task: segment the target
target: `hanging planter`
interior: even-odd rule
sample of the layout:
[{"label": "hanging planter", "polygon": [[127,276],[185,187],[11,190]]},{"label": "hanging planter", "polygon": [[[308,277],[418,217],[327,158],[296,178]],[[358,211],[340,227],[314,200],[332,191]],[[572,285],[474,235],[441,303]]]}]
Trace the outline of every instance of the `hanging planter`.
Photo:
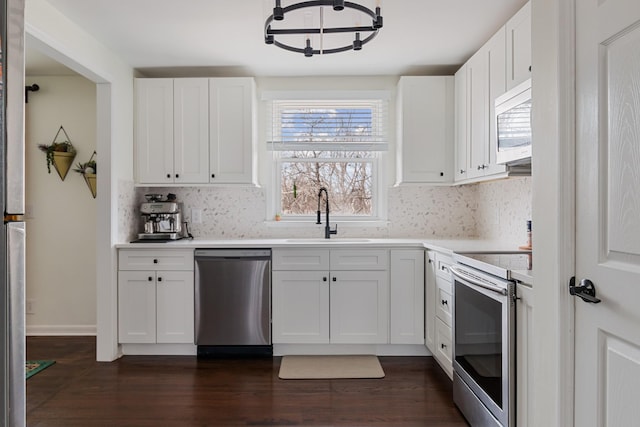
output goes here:
[{"label": "hanging planter", "polygon": [[51,165],[53,165],[61,179],[64,180],[76,156],[76,151],[63,127],[61,126],[55,136],[51,144],[39,144],[37,148],[46,153],[47,169],[50,174],[51,172]]},{"label": "hanging planter", "polygon": [[97,192],[97,179],[96,181],[97,165],[96,160],[93,158],[97,155],[95,150],[92,155],[88,161],[84,163],[78,163],[74,171],[80,173],[83,177],[86,183],[92,194],[93,198],[96,198]]}]

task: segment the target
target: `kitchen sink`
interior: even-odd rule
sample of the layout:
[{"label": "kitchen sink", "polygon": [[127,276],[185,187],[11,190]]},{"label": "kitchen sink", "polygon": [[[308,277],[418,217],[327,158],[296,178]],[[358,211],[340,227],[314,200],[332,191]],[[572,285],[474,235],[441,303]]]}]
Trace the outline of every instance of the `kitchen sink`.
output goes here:
[{"label": "kitchen sink", "polygon": [[288,243],[367,243],[372,241],[372,239],[362,238],[333,238],[329,239],[323,238],[294,238],[284,240]]}]

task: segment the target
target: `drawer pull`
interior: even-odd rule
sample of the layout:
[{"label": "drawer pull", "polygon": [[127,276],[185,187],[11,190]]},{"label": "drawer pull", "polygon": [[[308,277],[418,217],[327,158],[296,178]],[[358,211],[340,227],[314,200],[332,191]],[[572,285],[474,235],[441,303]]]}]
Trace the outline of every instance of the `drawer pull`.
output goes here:
[{"label": "drawer pull", "polygon": [[336,282],[337,280],[336,276],[335,278],[334,276],[332,279],[333,282]]},{"label": "drawer pull", "polygon": [[162,277],[158,277],[157,281],[160,282],[162,282]]},{"label": "drawer pull", "polygon": [[150,275],[148,278],[148,281],[152,281],[153,279]]},{"label": "drawer pull", "polygon": [[158,259],[154,259],[153,262],[154,264],[158,264]]},{"label": "drawer pull", "polygon": [[448,307],[448,301],[446,300],[441,300],[441,305],[444,305],[442,306],[447,305]]},{"label": "drawer pull", "polygon": [[443,349],[447,348],[447,345],[443,343],[441,343],[441,349]]},{"label": "drawer pull", "polygon": [[326,282],[328,280],[327,277],[323,277],[322,281],[323,279],[323,282]]},{"label": "drawer pull", "polygon": [[450,272],[449,268],[445,265],[441,265],[441,270],[443,271]]}]

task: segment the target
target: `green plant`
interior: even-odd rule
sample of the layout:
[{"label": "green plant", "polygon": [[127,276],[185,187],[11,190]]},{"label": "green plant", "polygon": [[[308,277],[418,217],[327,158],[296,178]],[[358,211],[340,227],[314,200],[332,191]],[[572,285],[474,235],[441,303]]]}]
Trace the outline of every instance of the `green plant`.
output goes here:
[{"label": "green plant", "polygon": [[71,142],[67,141],[60,142],[54,142],[49,145],[43,144],[39,144],[38,147],[40,150],[46,153],[46,157],[48,173],[51,173],[51,165],[53,162],[53,157],[55,152],[62,152],[75,153],[76,151]]},{"label": "green plant", "polygon": [[73,169],[74,171],[79,173],[83,175],[88,174],[95,174],[97,171],[97,165],[95,160],[90,160],[84,163],[78,163],[75,169]]}]

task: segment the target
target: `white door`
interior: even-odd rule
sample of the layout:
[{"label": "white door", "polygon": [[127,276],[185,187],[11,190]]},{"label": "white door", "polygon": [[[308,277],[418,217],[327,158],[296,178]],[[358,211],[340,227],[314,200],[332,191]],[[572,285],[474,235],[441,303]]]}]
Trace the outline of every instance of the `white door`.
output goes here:
[{"label": "white door", "polygon": [[576,68],[577,101],[576,188],[577,193],[576,208],[576,280],[590,279],[595,285],[598,304],[584,302],[575,297],[575,425],[580,427],[599,426],[637,426],[640,419],[640,127],[640,0],[577,0],[576,5],[577,57]]},{"label": "white door", "polygon": [[156,282],[156,343],[194,343],[194,273],[190,271],[158,271]]}]

